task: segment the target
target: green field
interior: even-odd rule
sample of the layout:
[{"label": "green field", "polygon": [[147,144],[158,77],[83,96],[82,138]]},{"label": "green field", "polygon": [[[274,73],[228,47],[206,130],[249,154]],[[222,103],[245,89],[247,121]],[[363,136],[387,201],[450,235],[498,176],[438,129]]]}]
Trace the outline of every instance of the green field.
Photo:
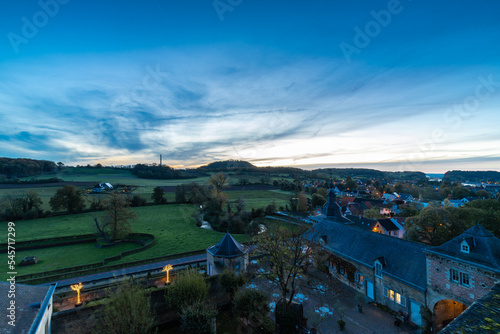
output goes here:
[{"label": "green field", "polygon": [[[139,218],[131,223],[133,232],[153,234],[156,238],[156,244],[142,252],[127,256],[118,261],[111,262],[109,265],[180,253],[207,248],[211,245],[215,244],[223,237],[223,233],[198,228],[192,215],[195,209],[193,205],[185,204],[181,205],[175,204],[152,206],[133,208]],[[68,264],[77,265],[95,262],[111,255],[116,255],[121,251],[132,248],[137,246],[124,244],[116,247],[124,247],[125,249],[113,248],[106,249],[104,254],[103,249],[85,245],[66,246],[49,249],[32,250],[25,252],[19,252],[16,263],[20,262],[24,256],[34,255],[39,257],[41,266],[35,265],[19,269],[18,274],[26,274],[28,269],[30,273],[65,268]],[[16,240],[21,241],[91,233],[95,232],[93,217],[99,217],[101,213],[86,213],[30,220],[16,222]],[[7,254],[0,255],[4,260],[3,268],[0,280],[6,279]],[[236,240],[242,242],[251,240],[247,235],[235,235]],[[5,232],[1,235],[6,235],[7,228],[6,223],[2,223]]]},{"label": "green field", "polygon": [[255,190],[253,191],[230,191],[226,192],[228,199],[232,201],[237,199],[238,197],[242,197],[245,201],[245,202],[249,211],[252,207],[257,208],[264,208],[274,200],[278,208],[281,206],[285,207],[285,206],[290,204],[289,200],[291,195],[287,192],[279,193],[272,190]]}]

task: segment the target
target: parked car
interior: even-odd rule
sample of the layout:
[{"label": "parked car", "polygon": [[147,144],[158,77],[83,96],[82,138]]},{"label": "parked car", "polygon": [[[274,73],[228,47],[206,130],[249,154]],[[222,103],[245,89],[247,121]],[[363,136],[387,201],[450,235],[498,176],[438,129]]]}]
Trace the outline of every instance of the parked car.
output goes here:
[{"label": "parked car", "polygon": [[31,257],[26,257],[20,262],[19,266],[32,265],[37,263],[38,262],[38,258],[35,256],[29,256]]}]

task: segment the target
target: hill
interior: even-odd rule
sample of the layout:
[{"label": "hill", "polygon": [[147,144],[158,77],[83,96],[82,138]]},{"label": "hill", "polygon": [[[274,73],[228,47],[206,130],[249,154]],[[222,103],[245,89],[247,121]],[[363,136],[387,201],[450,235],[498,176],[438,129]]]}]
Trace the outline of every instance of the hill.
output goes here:
[{"label": "hill", "polygon": [[313,170],[313,172],[327,174],[332,173],[332,177],[337,178],[345,178],[348,176],[358,179],[373,179],[400,180],[426,180],[426,175],[422,172],[411,171],[397,172],[393,172],[381,171],[373,169],[357,168],[326,168],[320,169]]},{"label": "hill", "polygon": [[500,172],[492,171],[467,171],[455,170],[453,171],[449,171],[445,173],[443,177],[443,181],[447,181],[454,182],[454,181],[461,182],[500,182]]},{"label": "hill", "polygon": [[218,171],[251,170],[255,170],[259,168],[246,161],[236,160],[227,160],[225,161],[218,161],[210,163],[210,164],[199,167],[198,170],[205,171]]}]

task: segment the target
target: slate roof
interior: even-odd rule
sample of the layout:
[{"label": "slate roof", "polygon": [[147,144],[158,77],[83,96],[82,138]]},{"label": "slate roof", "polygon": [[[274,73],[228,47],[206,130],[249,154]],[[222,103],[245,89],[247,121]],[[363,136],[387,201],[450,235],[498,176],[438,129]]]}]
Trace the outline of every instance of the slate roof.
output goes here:
[{"label": "slate roof", "polygon": [[395,225],[391,219],[387,218],[383,219],[379,219],[378,221],[386,231],[392,231],[399,230],[399,228]]},{"label": "slate roof", "polygon": [[495,285],[489,293],[475,302],[443,329],[440,333],[447,334],[481,333],[500,333],[500,283]]},{"label": "slate roof", "polygon": [[[479,265],[500,273],[500,239],[497,238],[490,232],[481,225],[477,224],[460,235],[453,239],[439,246],[434,247],[428,250],[429,253],[445,256]],[[461,252],[461,246],[462,241],[467,239],[469,242],[470,248],[468,253]],[[473,238],[474,243],[470,242],[469,238]]]},{"label": "slate roof", "polygon": [[[8,296],[10,288],[10,283],[6,282],[0,282],[0,298],[2,301],[2,311],[3,315],[0,319],[0,334],[15,333],[24,334],[35,333],[38,326],[42,318],[44,312],[39,312],[42,310],[46,310],[54,292],[55,285],[41,286],[34,286],[15,283],[15,298],[11,299],[15,301],[15,328],[7,323],[11,320],[5,315],[6,309],[10,302]],[[40,303],[41,307],[35,308],[29,306],[35,303]]]},{"label": "slate roof", "polygon": [[366,217],[360,217],[352,215],[346,215],[346,218],[350,220],[352,223],[352,225],[362,229],[371,231],[376,224],[378,220],[368,218]]},{"label": "slate roof", "polygon": [[339,255],[370,267],[374,267],[374,262],[377,258],[384,257],[387,265],[383,268],[383,274],[388,274],[393,278],[423,291],[426,289],[426,259],[424,251],[428,246],[389,236],[364,230],[351,226],[324,220],[314,226],[313,233],[317,233],[317,235],[327,235],[326,248]]},{"label": "slate roof", "polygon": [[216,257],[225,257],[229,258],[236,257],[243,255],[245,252],[244,246],[239,243],[228,233],[223,237],[219,243],[208,248],[207,252]]},{"label": "slate roof", "polygon": [[327,201],[324,206],[323,209],[323,213],[327,218],[328,219],[341,223],[349,223],[350,221],[344,217],[339,206],[335,200],[335,196],[333,191],[330,190],[327,197]]}]

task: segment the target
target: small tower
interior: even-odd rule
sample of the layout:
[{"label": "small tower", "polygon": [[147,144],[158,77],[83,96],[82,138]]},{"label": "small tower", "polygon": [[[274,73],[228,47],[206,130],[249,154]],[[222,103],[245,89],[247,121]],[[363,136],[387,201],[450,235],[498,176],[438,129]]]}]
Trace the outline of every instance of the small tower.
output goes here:
[{"label": "small tower", "polygon": [[222,272],[226,268],[232,270],[237,274],[243,271],[245,271],[248,265],[248,252],[242,244],[238,243],[228,232],[218,244],[212,246],[207,249],[207,272],[209,276],[213,276]]}]

